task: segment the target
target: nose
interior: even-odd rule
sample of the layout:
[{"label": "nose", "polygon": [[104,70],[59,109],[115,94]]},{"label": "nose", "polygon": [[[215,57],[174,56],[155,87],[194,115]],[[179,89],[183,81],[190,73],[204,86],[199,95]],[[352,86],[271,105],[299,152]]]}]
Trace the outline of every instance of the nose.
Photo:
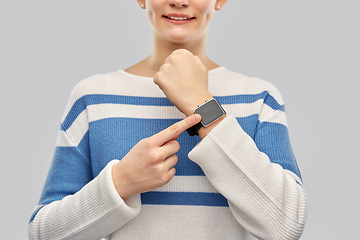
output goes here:
[{"label": "nose", "polygon": [[169,0],[169,2],[170,6],[175,7],[187,7],[189,4],[189,0]]}]

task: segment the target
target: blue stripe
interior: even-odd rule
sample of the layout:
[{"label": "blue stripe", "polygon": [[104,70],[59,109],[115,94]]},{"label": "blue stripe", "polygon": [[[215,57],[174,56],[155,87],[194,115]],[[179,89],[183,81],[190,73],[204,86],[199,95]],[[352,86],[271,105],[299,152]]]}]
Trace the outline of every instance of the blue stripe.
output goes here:
[{"label": "blue stripe", "polygon": [[223,96],[219,96],[215,97],[221,104],[225,105],[245,103],[246,104],[253,103],[259,100],[260,99],[264,99],[264,103],[270,107],[275,110],[279,110],[284,111],[284,105],[279,104],[274,97],[270,95],[268,91],[264,91],[261,93],[257,94],[237,95]]},{"label": "blue stripe", "polygon": [[[117,159],[121,160],[140,140],[151,136],[180,120],[181,119],[148,119],[126,118],[108,118],[92,122],[89,125],[91,153],[91,162],[94,176],[97,176],[110,160]],[[181,151],[177,152],[176,154],[179,160],[175,167],[176,169],[176,175],[189,176],[187,175],[203,176],[204,174],[199,166],[188,158],[188,154],[201,139],[198,137],[190,137],[186,132],[182,132],[177,140],[181,147]]]},{"label": "blue stripe", "polygon": [[91,160],[90,151],[89,133],[89,131],[87,131],[84,136],[80,142],[78,146],[78,148],[85,158],[89,159],[90,160]]},{"label": "blue stripe", "polygon": [[228,203],[226,198],[219,193],[212,193],[190,192],[162,192],[150,191],[152,192],[142,193],[141,198],[142,204],[157,205],[180,205],[203,206],[209,206],[224,207],[228,207]]},{"label": "blue stripe", "polygon": [[[77,118],[81,112],[85,110],[87,106],[91,105],[102,104],[126,104],[130,105],[151,106],[174,106],[167,98],[145,97],[140,97],[117,95],[94,94],[92,95],[86,95],[78,99],[71,108],[62,125],[61,128],[65,132]],[[247,103],[251,103],[255,102],[260,99],[264,99],[264,103],[276,110],[282,110],[283,112],[284,107],[277,102],[267,91],[257,94],[238,95],[222,96],[214,96],[221,104],[232,104]]]},{"label": "blue stripe", "polygon": [[238,123],[239,123],[243,130],[254,140],[256,131],[257,124],[255,123],[258,123],[258,114],[255,114],[245,117],[236,118]]},{"label": "blue stripe", "polygon": [[260,99],[264,99],[268,94],[268,91],[263,91],[262,93],[256,94],[247,94],[237,95],[219,96],[214,97],[222,104],[232,104],[247,103],[251,103],[255,102]]},{"label": "blue stripe", "polygon": [[87,95],[85,96],[87,105],[102,104],[110,103],[113,104],[123,104],[132,105],[151,106],[173,106],[173,105],[167,98],[159,97],[141,97],[133,96],[115,95],[95,94],[93,95]]},{"label": "blue stripe", "polygon": [[[181,119],[148,119],[126,118],[107,118],[89,123],[89,128],[92,136],[87,132],[78,147],[88,159],[90,154],[89,144],[91,146],[91,162],[94,176],[97,176],[101,170],[105,167],[108,162],[114,159],[122,159],[131,149],[136,144],[142,139],[153,135]],[[255,114],[244,118],[237,118],[237,120],[245,132],[253,139],[260,150],[269,156],[271,162],[280,164],[285,169],[292,171],[300,177],[300,173],[293,153],[288,135],[287,127],[281,124],[258,121],[258,115]],[[200,139],[197,137],[190,137],[186,132],[179,135],[178,141],[182,150],[177,153],[179,160],[175,167],[177,171],[175,175],[182,176],[203,176],[204,174],[200,167],[188,158],[187,154],[193,149]],[[94,142],[88,143],[89,137]]]},{"label": "blue stripe", "polygon": [[267,94],[264,100],[264,103],[270,107],[275,110],[285,111],[285,109],[284,105],[280,105],[276,100],[274,97],[269,94]]},{"label": "blue stripe", "polygon": [[[78,147],[89,160],[91,154],[91,161],[94,177],[98,175],[108,162],[114,159],[122,159],[140,140],[152,136],[181,119],[148,119],[126,118],[106,118],[89,123],[89,130],[85,135]],[[204,176],[203,172],[199,166],[188,158],[188,154],[200,140],[199,136],[191,137],[184,131],[177,140],[181,146],[181,150],[177,154],[179,160],[176,166],[176,175],[181,176]],[[258,114],[243,118],[237,118],[237,120],[245,132],[254,139],[258,120]],[[88,142],[90,138],[92,142]]]},{"label": "blue stripe", "polygon": [[302,185],[299,181],[295,180],[298,185],[302,186]]},{"label": "blue stripe", "polygon": [[294,173],[301,179],[301,175],[291,146],[287,127],[281,124],[276,123],[264,122],[259,122],[255,138],[255,142],[259,150],[267,155],[272,163],[276,163],[282,166],[282,168],[290,171]]},{"label": "blue stripe", "polygon": [[39,203],[39,205],[45,205],[50,203],[54,201],[63,199],[65,196],[73,194],[80,190],[84,186],[93,179],[91,163],[76,147],[57,147],[55,150],[54,157],[47,176]]}]

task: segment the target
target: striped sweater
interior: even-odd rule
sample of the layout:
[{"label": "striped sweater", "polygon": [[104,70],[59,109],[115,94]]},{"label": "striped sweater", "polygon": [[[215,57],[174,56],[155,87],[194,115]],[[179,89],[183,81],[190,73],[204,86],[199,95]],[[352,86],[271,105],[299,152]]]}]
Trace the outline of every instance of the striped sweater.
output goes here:
[{"label": "striped sweater", "polygon": [[307,212],[307,201],[300,174],[289,140],[284,104],[277,89],[270,83],[233,72],[223,67],[209,71],[209,91],[222,105],[228,114],[202,141],[198,136],[192,138],[185,132],[177,139],[181,147],[177,155],[176,175],[169,183],[162,187],[146,193],[135,195],[124,201],[119,197],[112,181],[111,169],[137,142],[162,130],[186,116],[177,110],[150,78],[133,75],[121,70],[112,73],[97,75],[81,81],[72,92],[62,120],[54,155],[40,201],[31,218],[29,225],[29,239],[36,239],[158,239],[218,239],[299,239],[304,226]]}]

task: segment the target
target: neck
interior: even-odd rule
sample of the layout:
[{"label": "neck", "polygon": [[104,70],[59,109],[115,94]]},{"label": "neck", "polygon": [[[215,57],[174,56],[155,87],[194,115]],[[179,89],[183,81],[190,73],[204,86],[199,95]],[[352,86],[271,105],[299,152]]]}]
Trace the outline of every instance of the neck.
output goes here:
[{"label": "neck", "polygon": [[216,68],[218,65],[211,61],[207,56],[205,52],[206,39],[201,39],[197,42],[190,44],[176,43],[154,38],[153,41],[153,50],[149,57],[144,61],[147,61],[149,67],[156,72],[160,70],[159,69],[163,64],[168,56],[176,49],[186,49],[190,51],[194,55],[198,56],[204,64],[209,70]]},{"label": "neck", "polygon": [[219,67],[219,66],[210,60],[207,56],[205,52],[206,39],[200,39],[199,41],[189,44],[170,42],[166,40],[153,37],[153,47],[152,52],[149,57],[129,68],[124,71],[126,71],[133,74],[138,75],[149,77],[153,76],[158,72],[160,68],[164,63],[166,59],[174,50],[179,49],[186,49],[190,51],[194,55],[198,56],[200,59],[209,70]]}]

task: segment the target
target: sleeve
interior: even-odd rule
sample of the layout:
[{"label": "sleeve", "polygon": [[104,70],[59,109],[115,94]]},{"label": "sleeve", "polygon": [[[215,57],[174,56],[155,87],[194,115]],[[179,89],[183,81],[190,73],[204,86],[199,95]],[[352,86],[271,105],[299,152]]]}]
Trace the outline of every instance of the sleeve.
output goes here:
[{"label": "sleeve", "polygon": [[[300,239],[307,218],[307,199],[297,164],[291,148],[286,123],[286,116],[281,106],[271,108],[271,104],[263,104],[259,114],[259,118],[254,139],[250,137],[241,127],[234,115],[229,115],[218,124],[189,154],[189,158],[200,165],[209,180],[213,185],[228,201],[230,209],[236,220],[258,239]],[[272,99],[265,99],[266,102]]]},{"label": "sleeve", "polygon": [[[109,235],[135,217],[140,212],[141,204],[140,195],[136,195],[131,197],[125,201],[118,195],[112,180],[112,166],[118,162],[118,160],[110,161],[97,177],[93,178],[89,151],[88,130],[88,123],[86,109],[81,113],[73,114],[79,109],[84,109],[77,107],[81,104],[85,104],[79,89],[75,88],[69,100],[70,107],[68,107],[64,116],[58,138],[54,156],[42,193],[39,204],[35,209],[28,226],[29,239],[100,239]],[[73,116],[77,116],[73,121],[69,121]]]}]

